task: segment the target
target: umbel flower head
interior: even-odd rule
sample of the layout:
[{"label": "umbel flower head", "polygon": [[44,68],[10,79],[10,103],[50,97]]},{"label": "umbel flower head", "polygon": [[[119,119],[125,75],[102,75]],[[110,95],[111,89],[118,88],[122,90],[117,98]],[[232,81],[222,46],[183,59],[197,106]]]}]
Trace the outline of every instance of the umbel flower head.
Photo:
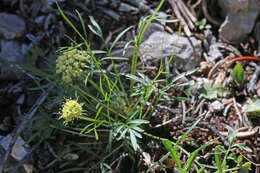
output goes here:
[{"label": "umbel flower head", "polygon": [[87,53],[87,51],[84,51],[75,49],[71,49],[66,51],[61,54],[63,55],[58,56],[56,63],[56,73],[58,74],[62,74],[62,79],[64,82],[71,83],[73,78],[76,77],[80,77],[83,75],[84,69],[86,69],[89,62],[90,57]]},{"label": "umbel flower head", "polygon": [[59,119],[64,119],[64,124],[68,124],[70,122],[74,122],[72,121],[76,118],[80,118],[78,117],[82,116],[83,112],[83,107],[82,109],[83,104],[82,103],[78,103],[76,100],[68,99],[64,102],[61,112],[61,117],[60,115]]}]

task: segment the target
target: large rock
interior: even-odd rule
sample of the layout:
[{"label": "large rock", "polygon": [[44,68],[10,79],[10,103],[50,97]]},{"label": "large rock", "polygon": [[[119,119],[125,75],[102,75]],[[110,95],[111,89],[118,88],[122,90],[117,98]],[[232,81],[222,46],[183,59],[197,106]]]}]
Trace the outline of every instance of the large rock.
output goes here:
[{"label": "large rock", "polygon": [[140,49],[140,59],[146,64],[151,62],[154,63],[159,63],[161,58],[170,57],[174,54],[174,58],[173,58],[172,62],[177,64],[178,69],[180,69],[184,71],[190,70],[194,68],[200,63],[201,59],[201,54],[202,50],[201,41],[193,37],[188,38],[183,36],[181,36],[178,34],[170,34],[166,32],[157,31],[157,32],[152,33],[148,39],[141,44]]},{"label": "large rock", "polygon": [[12,41],[2,40],[0,38],[0,48],[1,46],[0,55],[0,80],[14,80],[21,79],[25,76],[24,75],[19,69],[18,70],[14,64],[10,64],[9,62],[13,62],[25,64],[29,64],[29,63],[24,55],[27,49],[27,45],[23,44],[20,44],[20,43],[16,41]]},{"label": "large rock", "polygon": [[260,1],[258,0],[219,0],[218,3],[221,8],[222,12],[222,15],[226,15],[225,20],[222,24],[219,30],[219,34],[220,38],[226,41],[228,41],[232,43],[238,43],[247,37],[247,34],[251,33],[260,10]]},{"label": "large rock", "polygon": [[6,39],[12,39],[21,37],[24,33],[25,29],[25,24],[24,20],[17,16],[12,14],[4,13],[0,13],[0,35],[4,35],[2,36]]}]

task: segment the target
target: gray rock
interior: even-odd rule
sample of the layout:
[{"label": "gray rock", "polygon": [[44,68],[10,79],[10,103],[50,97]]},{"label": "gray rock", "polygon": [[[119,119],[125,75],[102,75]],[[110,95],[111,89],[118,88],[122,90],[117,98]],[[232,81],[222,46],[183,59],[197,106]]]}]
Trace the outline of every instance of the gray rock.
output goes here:
[{"label": "gray rock", "polygon": [[[160,58],[170,57],[174,53],[175,56],[172,62],[175,63],[178,68],[184,71],[190,70],[196,67],[201,62],[202,42],[194,37],[187,38],[176,33],[174,34],[170,34],[164,31],[164,27],[157,23],[151,23],[147,29],[143,37],[142,43],[141,43],[139,52],[139,56],[142,62],[146,64],[156,64],[160,63]],[[111,55],[114,56],[132,58],[134,48],[130,46],[125,50],[125,54],[123,54],[123,49],[119,49],[112,51]]]},{"label": "gray rock", "polygon": [[200,63],[201,59],[201,54],[202,50],[201,41],[196,39],[197,38],[191,37],[189,38],[181,36],[178,34],[169,34],[165,32],[162,32],[159,31],[152,33],[148,39],[141,44],[140,49],[140,58],[143,62],[148,63],[152,62],[153,63],[157,63],[159,62],[161,58],[167,57],[171,57],[172,54],[174,54],[174,58],[172,62],[176,63],[178,68],[184,71],[190,70],[194,68]]},{"label": "gray rock", "polygon": [[203,45],[207,53],[206,59],[211,61],[215,61],[216,59],[224,57],[223,56],[223,55],[220,50],[218,45],[222,43],[218,43],[215,36],[213,34],[211,30],[206,30],[205,29],[204,34],[206,38],[206,39],[203,40]]},{"label": "gray rock", "polygon": [[[164,30],[164,28],[161,24],[157,23],[151,23],[147,28],[143,36],[142,41],[143,42],[149,38],[151,34],[157,31],[159,31],[163,32]],[[139,30],[138,31],[139,33]]]},{"label": "gray rock", "polygon": [[225,20],[222,24],[219,30],[219,35],[221,39],[234,43],[237,43],[241,41],[246,38],[247,34],[249,34],[252,30],[260,10],[260,7],[259,0],[228,0],[219,0],[218,3],[222,10],[222,15],[226,15]]},{"label": "gray rock", "polygon": [[220,50],[219,45],[222,43],[213,43],[215,44],[211,44],[209,48],[209,50],[207,54],[208,54],[208,60],[213,61],[213,62],[220,58],[223,58],[223,55]]},{"label": "gray rock", "polygon": [[257,22],[255,26],[254,32],[254,36],[256,40],[258,43],[258,47],[260,47],[260,22]]},{"label": "gray rock", "polygon": [[25,24],[24,20],[17,16],[12,14],[4,13],[0,13],[0,35],[4,35],[2,36],[6,39],[12,39],[21,37],[24,33],[25,29]]},{"label": "gray rock", "polygon": [[28,64],[28,62],[24,55],[27,49],[27,45],[23,44],[18,43],[20,42],[14,41],[0,40],[0,45],[1,49],[0,54],[0,79],[5,80],[14,80],[21,79],[24,77],[23,73],[19,70],[18,70],[14,64],[10,64],[7,62],[13,62],[25,64]]}]

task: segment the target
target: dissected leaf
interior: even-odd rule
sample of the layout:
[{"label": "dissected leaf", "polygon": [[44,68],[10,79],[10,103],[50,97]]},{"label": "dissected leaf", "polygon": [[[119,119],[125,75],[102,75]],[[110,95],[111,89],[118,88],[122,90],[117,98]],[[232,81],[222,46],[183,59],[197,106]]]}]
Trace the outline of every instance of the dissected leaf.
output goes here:
[{"label": "dissected leaf", "polygon": [[237,147],[241,149],[242,150],[244,150],[248,152],[253,152],[252,149],[245,145],[247,144],[243,143],[238,143],[234,145],[233,144],[232,148]]},{"label": "dissected leaf", "polygon": [[256,99],[251,102],[246,104],[246,112],[250,113],[248,114],[254,116],[259,116],[260,118],[260,99]]},{"label": "dissected leaf", "polygon": [[234,139],[237,135],[237,131],[231,128],[230,126],[226,125],[226,127],[228,130],[228,141],[230,145],[233,143]]},{"label": "dissected leaf", "polygon": [[230,91],[227,89],[223,88],[220,84],[212,85],[209,83],[205,83],[202,90],[201,91],[200,97],[203,97],[207,99],[214,99],[218,97],[218,96],[223,97],[224,97],[228,94],[230,94]]}]

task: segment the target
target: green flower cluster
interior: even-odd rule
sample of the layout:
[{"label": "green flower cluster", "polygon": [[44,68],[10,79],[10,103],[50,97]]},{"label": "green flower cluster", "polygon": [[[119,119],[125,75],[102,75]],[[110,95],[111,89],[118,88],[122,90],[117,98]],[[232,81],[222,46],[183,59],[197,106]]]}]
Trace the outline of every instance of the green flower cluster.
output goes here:
[{"label": "green flower cluster", "polygon": [[63,107],[61,111],[61,117],[60,115],[59,119],[64,119],[64,124],[68,124],[70,122],[74,122],[72,121],[76,118],[80,118],[78,117],[82,116],[83,112],[83,107],[82,109],[83,104],[81,103],[79,103],[75,100],[67,99],[63,105]]},{"label": "green flower cluster", "polygon": [[62,55],[58,56],[56,63],[56,73],[58,74],[62,74],[62,80],[68,83],[71,83],[73,78],[76,77],[80,77],[83,75],[84,71],[88,66],[87,65],[89,62],[90,57],[87,53],[87,51],[85,51],[74,49],[70,49],[72,50],[64,51]]}]

